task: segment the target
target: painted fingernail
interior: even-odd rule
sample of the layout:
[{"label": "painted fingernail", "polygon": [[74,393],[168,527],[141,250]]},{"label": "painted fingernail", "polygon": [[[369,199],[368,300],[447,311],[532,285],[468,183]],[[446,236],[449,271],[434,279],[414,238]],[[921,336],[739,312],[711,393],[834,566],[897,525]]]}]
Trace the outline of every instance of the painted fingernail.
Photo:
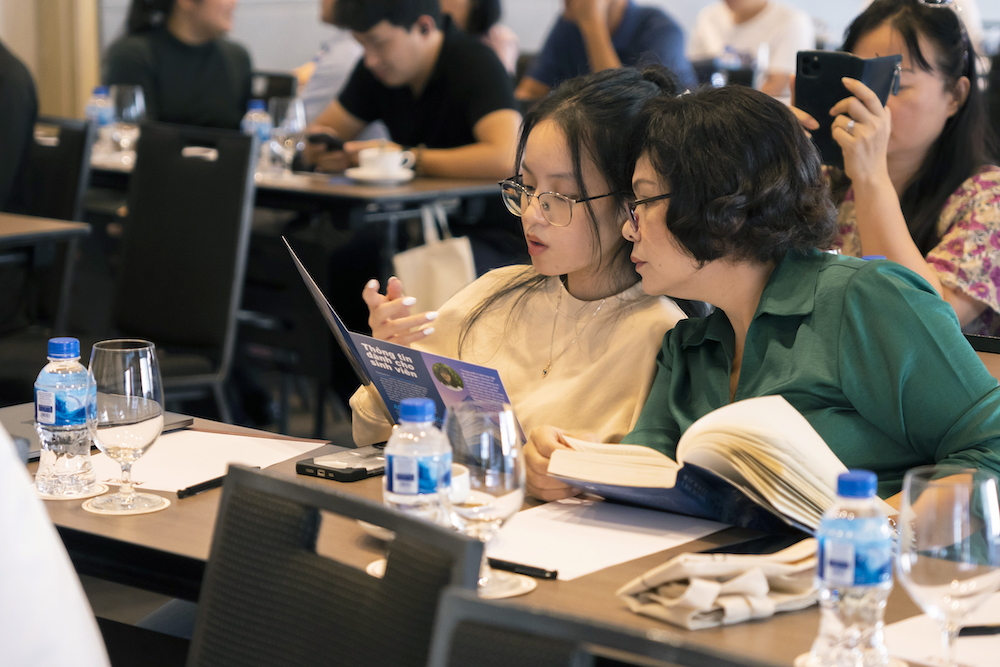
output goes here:
[{"label": "painted fingernail", "polygon": [[430,321],[436,319],[439,315],[440,314],[436,311],[430,311],[425,314],[426,319]]},{"label": "painted fingernail", "polygon": [[417,301],[415,297],[410,296],[402,299],[402,304],[405,306],[410,306],[414,305]]},{"label": "painted fingernail", "polygon": [[432,327],[429,327],[422,330],[425,336],[432,334],[436,330]]},{"label": "painted fingernail", "polygon": [[377,289],[379,285],[378,280],[374,279],[371,279],[366,285],[366,289]]}]

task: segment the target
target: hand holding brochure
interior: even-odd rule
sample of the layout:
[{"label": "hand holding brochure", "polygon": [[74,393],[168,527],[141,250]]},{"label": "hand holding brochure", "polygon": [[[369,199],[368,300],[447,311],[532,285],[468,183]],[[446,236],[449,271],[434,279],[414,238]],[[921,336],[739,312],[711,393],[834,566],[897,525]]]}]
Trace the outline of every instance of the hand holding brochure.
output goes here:
[{"label": "hand holding brochure", "polygon": [[847,470],[805,418],[781,396],[764,396],[741,401],[719,408],[695,422],[681,437],[676,450],[677,462],[648,447],[629,445],[605,445],[567,439],[573,449],[555,450],[549,464],[548,473],[566,482],[609,499],[685,514],[768,532],[795,528],[813,533],[823,512],[835,500],[837,475]]}]

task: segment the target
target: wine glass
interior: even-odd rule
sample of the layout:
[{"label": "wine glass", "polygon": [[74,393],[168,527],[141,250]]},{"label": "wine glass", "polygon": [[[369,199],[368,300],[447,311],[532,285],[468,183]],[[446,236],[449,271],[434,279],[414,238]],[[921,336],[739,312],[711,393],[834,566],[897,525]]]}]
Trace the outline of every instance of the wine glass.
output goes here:
[{"label": "wine glass", "polygon": [[957,666],[956,639],[967,615],[981,604],[1000,587],[1000,508],[997,476],[989,471],[951,466],[923,466],[908,471],[904,478],[901,510],[899,519],[900,537],[897,555],[898,575],[908,593],[922,610],[941,624],[946,663],[950,667]]},{"label": "wine glass", "polygon": [[283,158],[283,176],[290,176],[292,172],[292,164],[295,155],[303,138],[306,127],[304,107],[301,99],[294,97],[273,97],[269,103],[269,113],[272,117],[273,127],[271,135],[273,152]]},{"label": "wine glass", "polygon": [[134,151],[139,134],[139,125],[146,120],[146,111],[143,91],[141,86],[135,85],[115,85],[110,87],[109,92],[114,104],[116,120],[111,139],[120,151]]},{"label": "wine glass", "polygon": [[507,404],[483,402],[463,402],[449,408],[445,423],[445,432],[452,446],[454,463],[465,466],[469,472],[469,492],[465,498],[453,498],[451,505],[452,520],[458,530],[481,540],[485,544],[479,582],[479,595],[484,598],[493,599],[520,595],[534,589],[537,583],[526,576],[492,570],[488,565],[485,546],[499,531],[503,523],[521,508],[525,494],[525,471],[522,455],[522,440],[512,408]]},{"label": "wine glass", "polygon": [[121,484],[118,493],[91,499],[91,507],[104,513],[132,513],[155,510],[166,505],[166,501],[160,496],[135,491],[131,481],[131,467],[148,449],[159,436],[164,424],[162,383],[154,345],[146,340],[125,339],[103,341],[94,345],[89,368],[95,380],[97,395],[97,417],[91,429],[92,438],[101,451],[121,465],[122,471]]}]

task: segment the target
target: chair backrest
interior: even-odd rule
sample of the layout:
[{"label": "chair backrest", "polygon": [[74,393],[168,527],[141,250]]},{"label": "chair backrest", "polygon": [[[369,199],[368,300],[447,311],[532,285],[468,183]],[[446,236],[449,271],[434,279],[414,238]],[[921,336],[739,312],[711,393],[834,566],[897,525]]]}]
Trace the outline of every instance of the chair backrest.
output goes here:
[{"label": "chair backrest", "polygon": [[251,78],[251,96],[256,99],[269,100],[274,97],[292,97],[296,95],[298,81],[294,75],[286,72],[276,72],[254,71]]},{"label": "chair backrest", "polygon": [[[225,484],[211,552],[200,594],[196,624],[188,660],[188,667],[273,667],[311,665],[425,667],[440,593],[449,585],[475,592],[483,546],[477,539],[408,516],[361,497],[337,491],[333,487],[231,465]],[[389,549],[384,577],[379,580],[352,566],[315,553],[321,517],[320,510],[382,526],[396,533]]]},{"label": "chair backrest", "polygon": [[36,122],[28,170],[27,214],[63,220],[82,221],[84,195],[89,181],[91,147],[94,135],[93,125],[84,121],[42,116]]},{"label": "chair backrest", "polygon": [[256,154],[256,139],[235,131],[160,124],[142,125],[130,187],[119,272],[114,296],[113,315],[115,327],[125,334],[144,337],[166,347],[197,349],[209,354],[222,367],[228,369],[235,340],[236,314],[241,298],[250,234],[252,206],[255,193],[253,159]]},{"label": "chair backrest", "polygon": [[681,639],[678,633],[667,631],[639,630],[605,624],[505,601],[501,602],[484,600],[467,591],[450,588],[442,596],[428,667],[503,667],[510,664],[525,667],[583,667],[596,664],[632,665],[671,667],[764,667],[763,663],[741,657],[731,659],[704,647],[696,647]]}]

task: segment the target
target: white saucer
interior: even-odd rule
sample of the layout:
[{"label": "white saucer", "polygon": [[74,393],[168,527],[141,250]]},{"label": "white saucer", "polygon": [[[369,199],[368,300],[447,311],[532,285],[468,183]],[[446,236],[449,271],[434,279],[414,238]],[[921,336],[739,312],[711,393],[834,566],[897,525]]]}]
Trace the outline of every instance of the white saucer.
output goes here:
[{"label": "white saucer", "polygon": [[393,172],[387,172],[377,171],[359,167],[346,169],[344,173],[349,178],[365,183],[370,183],[387,184],[408,182],[415,177],[415,172],[411,169],[402,168]]}]

